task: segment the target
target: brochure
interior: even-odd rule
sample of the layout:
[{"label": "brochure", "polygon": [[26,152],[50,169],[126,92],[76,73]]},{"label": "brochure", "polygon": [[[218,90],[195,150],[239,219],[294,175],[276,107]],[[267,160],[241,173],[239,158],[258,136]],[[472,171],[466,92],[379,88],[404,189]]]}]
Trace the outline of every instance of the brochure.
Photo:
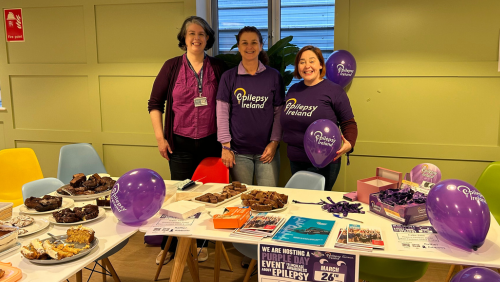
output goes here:
[{"label": "brochure", "polygon": [[295,216],[292,216],[276,234],[272,240],[276,241],[319,246],[324,246],[333,228],[335,221],[331,220],[326,220],[307,218]]},{"label": "brochure", "polygon": [[162,214],[157,222],[150,227],[144,236],[163,235],[192,235],[192,230],[194,226],[194,222],[200,217],[201,213],[198,213],[194,215],[185,219],[178,218],[169,216]]},{"label": "brochure", "polygon": [[360,250],[370,252],[372,252],[373,248],[372,246],[357,245],[353,244],[348,244],[347,241],[348,236],[347,227],[343,228],[340,228],[335,246],[337,248]]},{"label": "brochure", "polygon": [[241,228],[241,229],[262,230],[274,230],[282,219],[282,217],[275,215],[267,215],[268,213],[263,212],[265,213],[258,213],[258,214],[251,217]]},{"label": "brochure", "polygon": [[376,249],[384,249],[384,243],[380,229],[376,227],[367,226],[356,224],[349,224],[348,229],[348,240],[347,244],[355,246],[370,246]]},{"label": "brochure", "polygon": [[393,224],[392,228],[396,236],[396,239],[398,250],[410,251],[434,251],[439,250],[440,252],[444,250],[450,251],[450,248],[440,240],[435,229],[431,226],[425,226],[403,225]]}]

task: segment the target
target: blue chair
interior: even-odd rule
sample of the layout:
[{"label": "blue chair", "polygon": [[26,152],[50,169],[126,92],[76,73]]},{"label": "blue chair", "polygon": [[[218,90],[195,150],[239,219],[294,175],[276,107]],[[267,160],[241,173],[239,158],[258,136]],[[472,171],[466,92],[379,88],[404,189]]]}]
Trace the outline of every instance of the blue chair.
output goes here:
[{"label": "blue chair", "polygon": [[25,184],[22,187],[23,202],[30,197],[41,197],[47,194],[51,193],[55,191],[59,188],[65,184],[57,178],[44,178],[38,180],[32,181]]},{"label": "blue chair", "polygon": [[78,144],[72,144],[61,147],[59,159],[57,178],[61,180],[65,184],[69,184],[74,174],[83,173],[86,175],[97,173],[107,173],[107,172],[99,156],[93,147],[87,143],[80,143]]},{"label": "blue chair", "polygon": [[285,186],[285,188],[291,188],[302,189],[315,190],[324,191],[325,185],[325,178],[321,175],[313,172],[305,171],[298,171],[292,176]]},{"label": "blue chair", "polygon": [[[312,190],[317,190],[324,191],[325,183],[325,179],[322,175],[315,173],[307,171],[297,171],[290,179],[285,186],[285,188],[305,189]],[[233,243],[233,246],[241,253],[251,259],[248,269],[245,275],[244,282],[248,282],[254,271],[257,261],[258,256],[258,252],[257,245],[244,244],[240,243]]]}]

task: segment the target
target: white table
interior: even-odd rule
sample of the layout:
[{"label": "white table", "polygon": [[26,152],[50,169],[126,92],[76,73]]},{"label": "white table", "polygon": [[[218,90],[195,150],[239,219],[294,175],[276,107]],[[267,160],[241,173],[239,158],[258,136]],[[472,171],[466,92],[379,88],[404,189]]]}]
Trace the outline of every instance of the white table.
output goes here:
[{"label": "white table", "polygon": [[[139,226],[133,226],[127,225],[119,221],[114,215],[110,209],[106,209],[106,217],[84,224],[84,226],[94,229],[95,235],[99,240],[99,245],[87,255],[77,260],[67,263],[51,265],[39,265],[28,262],[22,258],[19,250],[12,252],[0,257],[0,261],[5,262],[11,262],[13,266],[21,269],[23,273],[23,277],[21,281],[61,281],[70,277],[126,239],[130,237],[138,231]],[[67,230],[70,226],[50,224],[48,227],[41,231],[24,237],[19,237],[19,241],[23,246],[29,244],[29,241],[36,238],[44,239],[50,237],[46,234],[49,232],[55,235],[65,235]],[[86,201],[75,201],[75,206],[83,206],[87,204],[95,204],[95,200],[88,200]],[[178,182],[168,180],[164,182],[168,186]],[[19,214],[19,206],[13,209],[14,214]],[[48,217],[50,214],[45,214],[32,217]]]},{"label": "white table", "polygon": [[[361,220],[365,225],[374,226],[381,228],[385,243],[385,250],[375,250],[371,252],[334,248],[336,237],[340,228],[354,222],[343,219],[339,219],[322,210],[320,205],[294,204],[291,200],[297,200],[303,202],[317,202],[330,196],[334,202],[342,200],[343,192],[318,191],[284,188],[266,187],[251,187],[267,191],[268,190],[275,191],[289,195],[290,205],[286,210],[276,213],[286,217],[294,215],[320,219],[328,219],[337,221],[324,249],[349,254],[358,254],[367,256],[449,264],[470,265],[500,268],[500,246],[499,241],[500,227],[492,216],[490,230],[483,246],[476,252],[469,252],[450,246],[449,251],[441,252],[411,252],[398,250],[395,244],[391,244],[394,234],[392,227],[396,222],[370,212],[368,205],[362,204],[365,214],[349,214],[350,218]],[[233,229],[214,229],[211,217],[205,212],[201,216],[191,236],[179,237],[174,265],[170,278],[170,282],[177,282],[181,280],[185,261],[188,253],[191,238],[252,244],[257,244],[257,242],[229,236]],[[225,184],[208,183],[201,187],[203,191],[221,191]],[[230,202],[225,206],[237,206],[241,204],[241,200],[237,199]],[[210,211],[222,210],[223,206],[215,208],[206,208]],[[427,220],[415,225],[431,225]],[[260,242],[272,244],[272,240],[268,238]],[[156,222],[157,218],[149,219],[149,223]],[[144,232],[148,226],[144,226],[139,229]],[[297,244],[290,244],[290,246],[301,247]]]}]

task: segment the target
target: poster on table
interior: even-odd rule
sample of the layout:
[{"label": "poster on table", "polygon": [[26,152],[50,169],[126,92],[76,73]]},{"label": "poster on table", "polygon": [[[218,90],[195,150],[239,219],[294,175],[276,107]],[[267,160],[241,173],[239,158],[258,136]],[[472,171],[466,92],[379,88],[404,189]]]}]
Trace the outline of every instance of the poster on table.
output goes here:
[{"label": "poster on table", "polygon": [[7,42],[24,42],[24,30],[22,14],[22,9],[18,8],[19,9],[4,9],[4,16],[6,32],[6,38]]},{"label": "poster on table", "polygon": [[259,243],[258,248],[258,276],[259,282],[281,282],[304,281],[354,282],[358,282],[359,264],[359,256],[328,251],[320,247],[313,247],[301,248],[284,245]]}]

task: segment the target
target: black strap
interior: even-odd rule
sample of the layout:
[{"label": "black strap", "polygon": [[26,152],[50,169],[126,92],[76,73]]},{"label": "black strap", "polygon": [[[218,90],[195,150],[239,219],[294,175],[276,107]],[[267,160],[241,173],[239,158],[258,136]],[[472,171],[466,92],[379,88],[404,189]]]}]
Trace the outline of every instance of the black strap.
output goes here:
[{"label": "black strap", "polygon": [[204,61],[206,57],[206,53],[204,56],[203,64],[202,67],[200,71],[200,75],[197,74],[189,60],[186,54],[186,59],[188,63],[188,65],[193,72],[196,79],[197,79],[198,85],[198,92],[200,95],[201,97],[202,89],[203,71]]}]

